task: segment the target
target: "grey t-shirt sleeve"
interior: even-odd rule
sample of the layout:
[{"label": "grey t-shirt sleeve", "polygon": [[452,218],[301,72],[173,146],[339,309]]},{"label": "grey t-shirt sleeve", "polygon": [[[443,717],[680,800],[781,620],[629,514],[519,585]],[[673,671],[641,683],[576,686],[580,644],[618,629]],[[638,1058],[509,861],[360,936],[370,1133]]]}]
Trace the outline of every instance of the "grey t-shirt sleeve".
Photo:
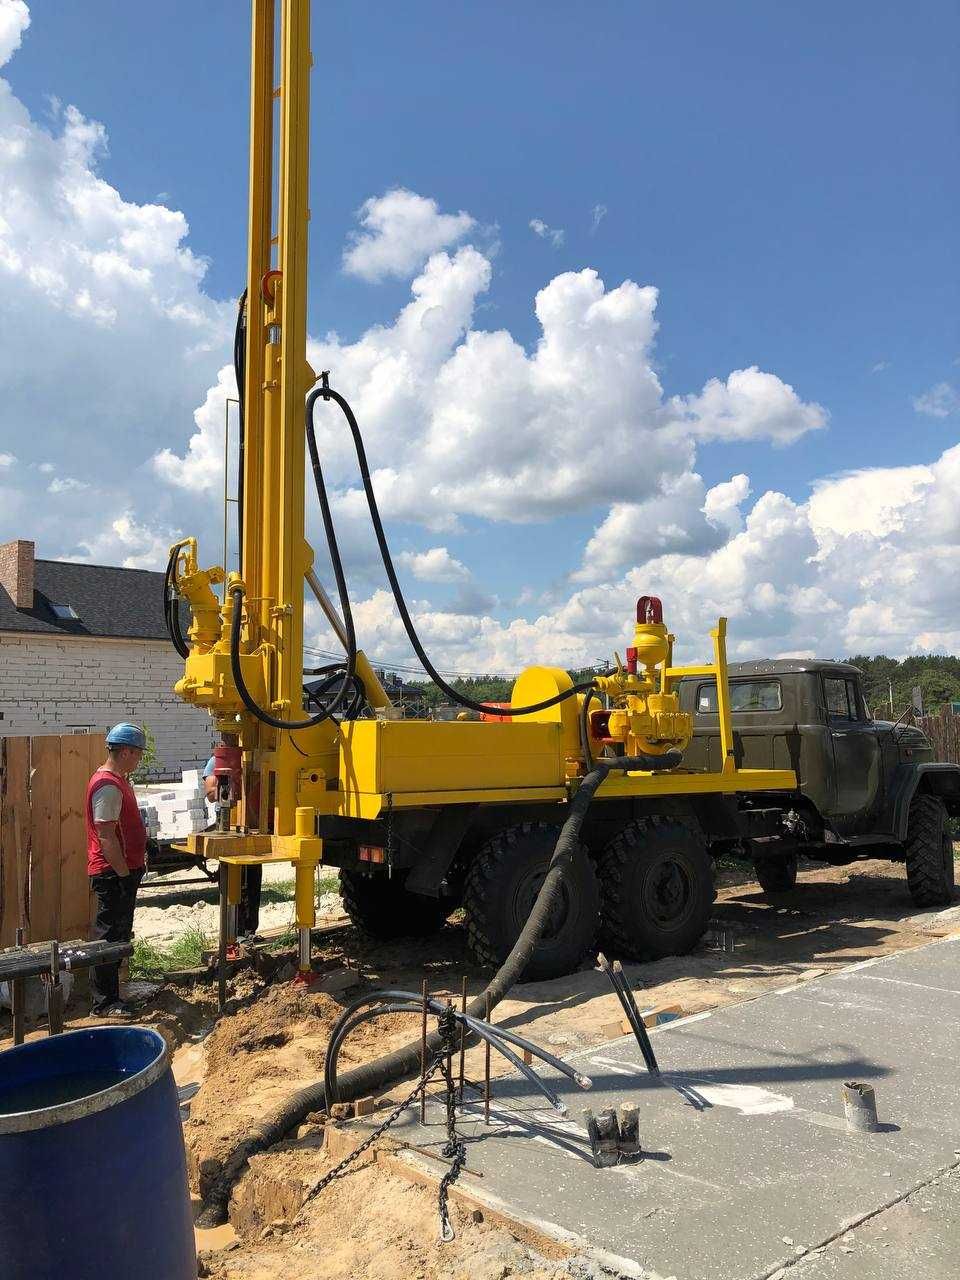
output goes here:
[{"label": "grey t-shirt sleeve", "polygon": [[94,822],[116,822],[120,816],[122,801],[120,789],[112,783],[106,783],[98,788],[92,797],[92,812]]}]

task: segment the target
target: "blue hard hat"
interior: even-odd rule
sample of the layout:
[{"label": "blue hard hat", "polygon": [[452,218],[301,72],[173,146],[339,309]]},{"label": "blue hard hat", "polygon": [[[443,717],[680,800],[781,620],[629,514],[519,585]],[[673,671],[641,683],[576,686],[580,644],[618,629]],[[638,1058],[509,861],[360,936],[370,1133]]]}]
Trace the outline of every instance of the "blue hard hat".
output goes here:
[{"label": "blue hard hat", "polygon": [[116,725],[107,733],[106,742],[108,746],[126,746],[144,750],[146,746],[146,734],[140,726],[124,722]]}]

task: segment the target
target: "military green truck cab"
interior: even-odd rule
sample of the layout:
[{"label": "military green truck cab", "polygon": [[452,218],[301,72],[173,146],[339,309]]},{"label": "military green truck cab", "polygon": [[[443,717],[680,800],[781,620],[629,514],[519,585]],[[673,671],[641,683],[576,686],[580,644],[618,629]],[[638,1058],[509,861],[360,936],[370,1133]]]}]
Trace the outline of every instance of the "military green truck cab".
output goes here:
[{"label": "military green truck cab", "polygon": [[[838,866],[866,857],[905,861],[909,890],[917,906],[935,906],[951,901],[954,891],[954,861],[950,818],[960,813],[960,766],[936,762],[931,743],[917,727],[873,718],[863,696],[859,669],[851,665],[821,660],[787,659],[731,664],[729,669],[732,718],[737,764],[749,768],[791,768],[799,781],[799,793],[758,795],[742,800],[742,829],[761,834],[736,835],[714,843],[715,854],[728,844],[753,857],[761,884],[768,893],[784,892],[795,884],[798,856]],[[689,678],[681,686],[681,705],[694,716],[694,738],[685,752],[684,765],[695,768],[720,768],[720,744],[716,683],[709,679]]]}]

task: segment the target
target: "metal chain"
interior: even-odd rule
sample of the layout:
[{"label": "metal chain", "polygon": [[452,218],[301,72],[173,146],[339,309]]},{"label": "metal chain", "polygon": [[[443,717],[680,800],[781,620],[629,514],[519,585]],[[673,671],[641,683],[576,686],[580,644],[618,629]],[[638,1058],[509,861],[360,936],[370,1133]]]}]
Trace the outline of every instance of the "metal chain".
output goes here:
[{"label": "metal chain", "polygon": [[439,1239],[441,1243],[451,1243],[456,1236],[449,1218],[448,1196],[450,1187],[456,1180],[466,1160],[466,1148],[456,1132],[456,1091],[452,1071],[452,1056],[454,1047],[455,1025],[450,1004],[440,1016],[438,1027],[443,1043],[437,1063],[441,1068],[446,1088],[446,1116],[447,1140],[441,1151],[441,1157],[452,1160],[451,1166],[441,1179],[438,1190]]},{"label": "metal chain", "polygon": [[441,1179],[438,1190],[439,1238],[442,1243],[450,1243],[455,1237],[449,1214],[448,1196],[450,1186],[455,1182],[466,1162],[466,1149],[455,1128],[455,1088],[451,1067],[453,1024],[452,1013],[446,1012],[441,1018],[440,1030],[445,1044],[409,1095],[396,1105],[386,1118],[360,1145],[326,1173],[306,1196],[294,1221],[299,1222],[307,1204],[367,1151],[399,1118],[403,1111],[415,1101],[438,1073],[442,1074],[447,1092],[447,1141],[440,1154],[445,1158],[452,1159],[451,1166]]},{"label": "metal chain", "polygon": [[307,1195],[295,1220],[299,1220],[307,1203],[340,1175],[363,1154],[396,1122],[404,1110],[414,1102],[441,1068],[442,1060],[439,1056],[420,1079],[411,1093],[394,1108],[388,1116],[359,1146],[325,1174]]},{"label": "metal chain", "polygon": [[450,1243],[456,1237],[449,1218],[448,1199],[449,1188],[457,1178],[466,1161],[466,1148],[462,1141],[456,1140],[451,1167],[440,1180],[438,1195],[438,1209],[440,1225],[439,1238],[442,1243]]}]

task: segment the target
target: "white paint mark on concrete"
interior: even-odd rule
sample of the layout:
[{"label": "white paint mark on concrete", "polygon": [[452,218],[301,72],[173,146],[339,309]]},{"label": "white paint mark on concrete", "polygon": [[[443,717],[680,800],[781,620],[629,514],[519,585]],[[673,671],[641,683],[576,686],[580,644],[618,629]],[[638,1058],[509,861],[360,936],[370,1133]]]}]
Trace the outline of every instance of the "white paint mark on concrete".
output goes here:
[{"label": "white paint mark on concrete", "polygon": [[704,1083],[685,1080],[685,1085],[694,1095],[708,1105],[727,1107],[738,1110],[741,1115],[765,1115],[794,1109],[794,1103],[791,1097],[766,1090],[754,1085],[725,1083]]}]

